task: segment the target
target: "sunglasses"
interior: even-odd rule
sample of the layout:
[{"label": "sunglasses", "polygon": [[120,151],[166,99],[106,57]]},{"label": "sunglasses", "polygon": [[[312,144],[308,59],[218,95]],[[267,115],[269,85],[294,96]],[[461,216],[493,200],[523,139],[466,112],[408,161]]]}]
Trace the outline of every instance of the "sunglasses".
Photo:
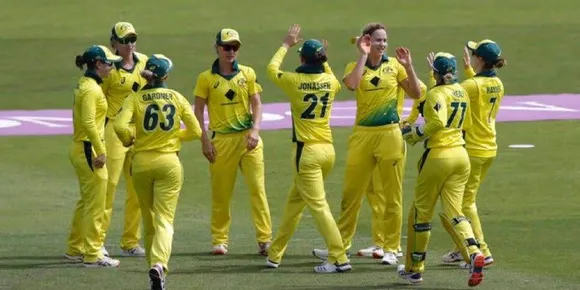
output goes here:
[{"label": "sunglasses", "polygon": [[137,36],[133,35],[123,38],[119,38],[115,39],[121,44],[125,44],[134,43],[137,41]]},{"label": "sunglasses", "polygon": [[225,51],[229,51],[234,50],[232,51],[236,52],[238,51],[240,47],[237,45],[221,45],[222,49]]}]

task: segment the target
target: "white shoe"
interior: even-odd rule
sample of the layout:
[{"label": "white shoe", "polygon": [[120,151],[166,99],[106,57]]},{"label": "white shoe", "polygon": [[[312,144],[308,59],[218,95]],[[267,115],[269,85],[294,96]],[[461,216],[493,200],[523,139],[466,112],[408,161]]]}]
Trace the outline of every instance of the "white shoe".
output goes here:
[{"label": "white shoe", "polygon": [[103,255],[107,257],[111,257],[110,256],[107,250],[104,245],[103,245],[100,250]]},{"label": "white shoe", "polygon": [[396,253],[396,257],[398,258],[402,258],[404,255],[403,251],[399,251]]},{"label": "white shoe", "polygon": [[92,268],[107,267],[105,268],[114,267],[119,267],[120,263],[120,261],[109,257],[104,256],[104,257],[92,263],[84,263],[84,267],[88,268]]},{"label": "white shoe", "polygon": [[70,261],[75,262],[82,262],[84,257],[82,254],[74,256],[75,255],[69,255],[67,252],[66,254],[65,252],[64,257]]},{"label": "white shoe", "polygon": [[327,260],[329,255],[328,250],[326,249],[314,249],[312,252],[313,255],[318,258],[322,260]]},{"label": "white shoe", "polygon": [[131,249],[121,251],[121,256],[126,257],[144,257],[146,253],[145,249],[139,245]]},{"label": "white shoe", "polygon": [[442,262],[447,264],[459,262],[464,260],[460,252],[458,251],[452,251],[442,256]]},{"label": "white shoe", "polygon": [[279,267],[279,263],[277,263],[273,261],[268,258],[266,258],[266,267],[269,268],[277,268]]},{"label": "white shoe", "polygon": [[148,272],[150,280],[150,285],[152,290],[164,290],[165,288],[165,277],[163,267],[161,264],[156,264]]},{"label": "white shoe", "polygon": [[336,273],[336,272],[340,273],[349,271],[353,268],[352,267],[349,263],[345,263],[340,265],[336,263],[332,264],[327,261],[326,261],[321,264],[321,265],[314,267],[314,271],[318,273]]},{"label": "white shoe", "polygon": [[227,249],[227,245],[223,244],[218,245],[214,246],[213,247],[212,254],[215,255],[224,255],[226,254],[228,250]]},{"label": "white shoe", "polygon": [[372,257],[376,259],[378,259],[383,258],[384,254],[384,252],[382,248],[377,246],[373,246],[365,248],[364,248],[358,251],[357,254],[359,256],[368,257]]},{"label": "white shoe", "polygon": [[396,254],[393,252],[386,252],[383,257],[382,260],[382,264],[385,265],[395,265],[399,262],[398,261]]}]

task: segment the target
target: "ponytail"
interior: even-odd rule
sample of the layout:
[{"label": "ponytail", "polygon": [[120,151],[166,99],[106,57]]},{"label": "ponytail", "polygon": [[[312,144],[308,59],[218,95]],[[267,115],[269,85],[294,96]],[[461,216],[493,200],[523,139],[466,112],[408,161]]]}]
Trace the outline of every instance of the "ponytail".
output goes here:
[{"label": "ponytail", "polygon": [[145,70],[141,71],[140,75],[148,81],[148,83],[162,83],[164,82],[164,78],[161,78],[154,74],[152,71],[148,70]]},{"label": "ponytail", "polygon": [[328,60],[327,57],[326,53],[323,51],[319,51],[321,52],[316,52],[314,56],[310,58],[304,58],[305,63],[309,65],[323,65]]},{"label": "ponytail", "polygon": [[450,72],[442,76],[443,83],[447,85],[447,84],[451,84],[456,82],[457,78],[456,77],[453,73]]},{"label": "ponytail", "polygon": [[77,55],[75,59],[75,64],[78,68],[82,70],[84,65],[86,64],[86,62],[83,57],[82,55]]},{"label": "ponytail", "polygon": [[507,64],[507,63],[506,59],[500,57],[496,60],[491,62],[484,62],[484,70],[488,70],[497,69],[501,68]]}]

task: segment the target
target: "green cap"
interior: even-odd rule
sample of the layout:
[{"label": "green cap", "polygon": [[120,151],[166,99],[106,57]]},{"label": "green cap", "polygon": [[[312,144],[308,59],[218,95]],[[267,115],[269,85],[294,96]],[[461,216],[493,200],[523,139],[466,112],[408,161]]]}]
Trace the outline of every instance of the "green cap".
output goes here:
[{"label": "green cap", "polygon": [[145,65],[145,69],[151,71],[157,78],[162,78],[168,75],[171,71],[173,67],[173,64],[171,60],[162,54],[152,54],[149,58]]},{"label": "green cap", "polygon": [[96,61],[100,61],[109,63],[120,62],[122,59],[122,57],[114,54],[106,47],[101,45],[93,45],[85,50],[82,56],[84,61],[87,63],[95,63]]},{"label": "green cap", "polygon": [[219,31],[216,36],[216,44],[221,45],[228,43],[235,42],[239,43],[241,46],[241,42],[239,34],[236,30],[228,28],[224,28]]},{"label": "green cap", "polygon": [[469,41],[466,46],[472,51],[473,51],[475,55],[479,56],[486,62],[496,62],[501,55],[501,49],[497,43],[488,39],[486,39],[479,42]]},{"label": "green cap", "polygon": [[314,58],[316,54],[320,52],[324,52],[324,47],[321,41],[315,39],[311,39],[306,41],[305,41],[302,46],[298,49],[298,51],[302,57],[306,59],[310,59]]},{"label": "green cap", "polygon": [[440,52],[435,55],[435,58],[433,62],[433,67],[434,71],[440,75],[446,75],[447,73],[451,73],[455,75],[457,70],[457,64],[455,56],[451,54],[443,52]]}]

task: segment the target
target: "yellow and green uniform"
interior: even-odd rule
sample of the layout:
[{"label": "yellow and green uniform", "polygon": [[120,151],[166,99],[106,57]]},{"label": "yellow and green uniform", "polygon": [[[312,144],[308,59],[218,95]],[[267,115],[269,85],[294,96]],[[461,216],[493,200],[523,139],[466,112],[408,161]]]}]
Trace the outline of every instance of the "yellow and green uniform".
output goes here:
[{"label": "yellow and green uniform", "polygon": [[[183,169],[178,155],[181,148],[181,142],[201,138],[201,128],[188,101],[178,92],[167,88],[162,84],[145,86],[142,90],[134,93],[125,100],[121,111],[115,120],[114,129],[119,138],[124,144],[128,144],[134,136],[134,147],[135,153],[132,164],[132,175],[143,218],[145,246],[147,261],[151,267],[159,263],[167,270],[172,247],[172,242],[174,230],[173,225],[177,204],[183,181]],[[180,124],[182,120],[186,127],[182,130]]]},{"label": "yellow and green uniform", "polygon": [[211,222],[212,242],[214,246],[228,244],[231,219],[230,204],[238,169],[242,170],[251,198],[252,216],[256,231],[256,238],[258,242],[270,242],[272,233],[270,213],[265,190],[263,150],[263,144],[261,138],[254,150],[248,150],[246,138],[253,125],[250,98],[262,91],[254,71],[251,67],[240,65],[236,62],[232,63],[234,72],[232,75],[221,75],[219,69],[218,60],[216,60],[209,69],[199,74],[193,94],[197,97],[206,100],[209,119],[209,128],[212,132],[211,141],[216,150],[215,162],[210,164],[210,171],[212,187],[212,207]]},{"label": "yellow and green uniform", "polygon": [[102,258],[103,256],[100,250],[103,243],[100,236],[102,216],[105,208],[108,172],[106,167],[97,168],[93,165],[93,161],[98,155],[107,154],[104,139],[105,118],[107,110],[107,103],[104,95],[99,85],[103,80],[93,71],[87,71],[84,76],[80,78],[74,92],[73,119],[73,141],[69,156],[71,162],[75,169],[80,187],[80,199],[77,203],[73,218],[71,231],[68,240],[68,247],[67,254],[75,256],[83,254],[85,263],[93,263]]},{"label": "yellow and green uniform", "polygon": [[279,69],[288,49],[280,47],[269,63],[267,70],[268,77],[279,87],[283,90],[290,100],[293,127],[292,134],[293,147],[292,164],[294,176],[284,212],[281,225],[271,246],[268,253],[268,259],[276,263],[280,263],[288,244],[298,225],[305,207],[308,207],[329,249],[328,262],[342,264],[349,262],[346,254],[338,228],[328,205],[324,188],[324,181],[333,168],[335,161],[335,154],[330,123],[331,112],[336,93],[340,92],[341,86],[326,62],[324,66],[303,65],[294,72],[286,72]]},{"label": "yellow and green uniform", "polygon": [[139,245],[139,241],[141,237],[141,214],[137,197],[134,189],[132,177],[130,173],[131,161],[134,152],[132,147],[124,147],[114,132],[114,124],[117,114],[120,110],[125,99],[131,94],[140,90],[147,82],[141,75],[142,72],[148,59],[146,55],[135,52],[133,56],[135,63],[132,69],[127,69],[123,68],[121,62],[115,63],[115,66],[109,75],[103,79],[101,86],[106,97],[108,105],[105,133],[105,137],[108,155],[106,164],[109,175],[107,189],[107,203],[103,220],[101,235],[104,242],[110,225],[113,211],[113,205],[117,186],[122,172],[124,176],[126,185],[126,194],[124,212],[124,229],[121,238],[121,248],[125,250],[133,249]]}]

